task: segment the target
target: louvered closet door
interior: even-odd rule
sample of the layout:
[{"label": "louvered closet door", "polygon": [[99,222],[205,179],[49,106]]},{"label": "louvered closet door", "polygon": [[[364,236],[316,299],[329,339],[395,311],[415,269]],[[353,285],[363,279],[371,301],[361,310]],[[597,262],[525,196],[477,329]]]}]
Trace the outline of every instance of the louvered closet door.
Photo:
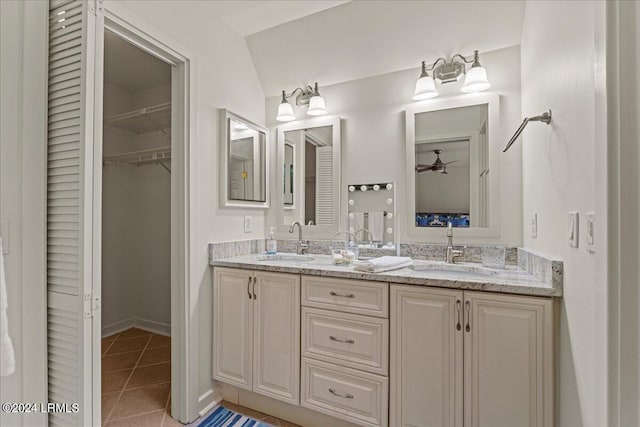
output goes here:
[{"label": "louvered closet door", "polygon": [[320,146],[316,148],[316,225],[332,225],[333,219],[333,165],[332,146]]},{"label": "louvered closet door", "polygon": [[94,335],[92,250],[93,178],[95,62],[97,25],[95,1],[77,0],[50,0],[49,19],[49,60],[47,202],[47,282],[48,300],[47,304],[48,384],[48,401],[60,404],[79,404],[79,412],[72,406],[66,407],[66,411],[49,413],[49,425],[79,425],[83,426],[100,424],[100,414],[95,414],[93,402],[100,399],[100,377],[93,378],[94,357],[99,357],[99,337]]}]

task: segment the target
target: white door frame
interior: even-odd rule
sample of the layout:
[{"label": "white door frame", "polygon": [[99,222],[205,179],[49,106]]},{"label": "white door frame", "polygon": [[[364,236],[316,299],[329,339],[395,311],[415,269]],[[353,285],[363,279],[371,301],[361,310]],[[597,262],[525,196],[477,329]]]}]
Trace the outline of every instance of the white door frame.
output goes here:
[{"label": "white door frame", "polygon": [[[191,305],[190,266],[190,165],[191,161],[190,138],[194,126],[189,114],[194,108],[193,102],[195,98],[191,92],[192,71],[190,55],[185,55],[183,47],[177,47],[173,40],[165,40],[159,30],[152,28],[137,16],[128,14],[126,10],[111,2],[105,2],[104,27],[138,47],[172,66],[172,81],[171,85],[172,109],[171,149],[172,153],[171,172],[171,355],[171,415],[182,422],[189,422],[197,416],[197,379],[193,378],[197,361],[196,355],[188,351],[195,337],[190,320]],[[98,268],[101,263],[101,247],[102,211],[101,207],[102,189],[101,181],[102,167],[102,137],[96,139],[97,143],[94,154],[94,207],[93,225],[94,241],[94,262]],[[101,278],[97,276],[93,287],[101,291]],[[100,372],[99,362],[94,364],[94,369]],[[93,404],[99,410],[100,399]],[[102,102],[101,96],[97,102]]]}]

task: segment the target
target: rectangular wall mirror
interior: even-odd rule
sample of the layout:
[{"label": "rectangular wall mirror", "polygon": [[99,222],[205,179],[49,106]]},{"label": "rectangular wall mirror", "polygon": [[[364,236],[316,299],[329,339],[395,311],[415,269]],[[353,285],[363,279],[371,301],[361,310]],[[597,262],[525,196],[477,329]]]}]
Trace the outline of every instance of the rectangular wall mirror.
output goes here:
[{"label": "rectangular wall mirror", "polygon": [[492,131],[496,126],[498,97],[493,94],[482,94],[471,97],[466,96],[425,102],[407,108],[407,161],[408,213],[409,234],[426,236],[433,232],[443,234],[436,229],[449,225],[465,230],[466,235],[490,235],[497,231],[498,211],[497,182],[499,153],[492,141]]},{"label": "rectangular wall mirror", "polygon": [[223,108],[220,112],[221,130],[221,169],[222,173],[221,190],[223,206],[234,207],[250,207],[265,208],[269,207],[268,198],[268,164],[266,160],[268,135],[267,129],[243,118]]},{"label": "rectangular wall mirror", "polygon": [[307,230],[306,235],[318,236],[338,229],[338,217],[340,198],[339,188],[340,182],[340,122],[338,118],[327,118],[323,117],[284,125],[278,128],[278,161],[277,168],[280,182],[279,189],[281,204],[281,216],[280,223],[287,226],[297,221],[304,225]]}]

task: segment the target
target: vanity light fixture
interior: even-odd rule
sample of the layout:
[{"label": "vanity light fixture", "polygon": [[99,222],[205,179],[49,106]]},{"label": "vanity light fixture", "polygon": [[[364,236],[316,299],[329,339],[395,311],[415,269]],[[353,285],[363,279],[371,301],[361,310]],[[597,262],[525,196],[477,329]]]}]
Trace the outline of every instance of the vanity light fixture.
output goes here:
[{"label": "vanity light fixture", "polygon": [[307,114],[313,116],[325,115],[327,112],[324,98],[319,94],[318,87],[318,83],[316,82],[313,88],[309,85],[304,88],[297,88],[288,95],[283,89],[282,94],[282,100],[278,108],[276,120],[284,122],[295,120],[295,117],[292,106],[286,99],[290,98],[297,94],[296,99],[296,105],[299,106],[308,107]]},{"label": "vanity light fixture", "polygon": [[[491,85],[488,80],[486,70],[479,62],[479,52],[475,50],[472,59],[468,59],[459,54],[454,55],[449,61],[441,57],[428,67],[425,60],[422,63],[422,69],[421,74],[416,84],[413,100],[422,100],[432,98],[439,94],[435,85],[435,80],[437,80],[442,84],[460,81],[461,76],[465,75],[465,81],[460,91],[467,93],[483,91],[488,89]],[[472,64],[468,71],[466,69],[466,64]],[[433,77],[429,75],[428,71],[433,71]]]}]

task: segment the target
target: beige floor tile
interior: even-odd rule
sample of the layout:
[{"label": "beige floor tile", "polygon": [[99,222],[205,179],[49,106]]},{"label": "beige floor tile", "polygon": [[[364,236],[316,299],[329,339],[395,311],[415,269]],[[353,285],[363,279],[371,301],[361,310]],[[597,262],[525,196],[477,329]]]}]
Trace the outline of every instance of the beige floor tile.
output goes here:
[{"label": "beige floor tile", "polygon": [[110,421],[116,419],[128,417],[161,409],[164,410],[170,390],[170,384],[162,384],[160,385],[154,385],[123,392],[118,402],[115,406],[110,417]]},{"label": "beige floor tile", "polygon": [[117,401],[118,397],[120,394],[118,391],[113,393],[107,393],[102,395],[102,419],[103,421],[107,420],[108,415],[111,410]]},{"label": "beige floor tile", "polygon": [[138,337],[145,336],[149,336],[153,333],[137,328],[134,327],[120,333],[118,339],[125,339]]},{"label": "beige floor tile", "polygon": [[116,371],[102,374],[102,393],[109,393],[123,390],[124,386],[132,371],[131,369],[126,369],[128,370]]},{"label": "beige floor tile", "polygon": [[130,389],[155,384],[166,383],[171,381],[171,362],[160,364],[142,367],[137,367],[134,371],[128,384],[126,389]]},{"label": "beige floor tile", "polygon": [[171,338],[167,336],[159,335],[156,334],[152,335],[151,340],[147,348],[151,348],[166,347],[171,345]]},{"label": "beige floor tile", "polygon": [[160,347],[158,348],[147,348],[144,353],[140,361],[138,366],[143,366],[167,362],[171,362],[171,347]]},{"label": "beige floor tile", "polygon": [[102,357],[102,371],[103,373],[132,368],[135,366],[143,351],[134,351],[136,352],[121,353],[110,355],[106,355]]},{"label": "beige floor tile", "polygon": [[105,354],[115,354],[119,353],[130,352],[144,349],[149,339],[148,335],[147,337],[140,337],[125,339],[117,339],[111,346]]},{"label": "beige floor tile", "polygon": [[182,427],[183,425],[178,421],[171,417],[171,416],[168,410],[165,414],[162,425],[162,427]]},{"label": "beige floor tile", "polygon": [[157,411],[137,416],[110,421],[105,426],[112,427],[159,427],[163,425],[164,410]]}]

